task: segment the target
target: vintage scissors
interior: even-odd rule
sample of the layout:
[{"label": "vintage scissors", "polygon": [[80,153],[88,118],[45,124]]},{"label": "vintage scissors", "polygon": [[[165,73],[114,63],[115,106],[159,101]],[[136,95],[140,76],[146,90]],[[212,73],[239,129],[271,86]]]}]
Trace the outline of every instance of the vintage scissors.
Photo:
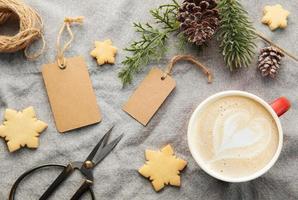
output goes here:
[{"label": "vintage scissors", "polygon": [[60,174],[42,195],[38,200],[44,200],[48,199],[61,184],[77,169],[84,177],[84,181],[80,187],[75,193],[70,200],[78,200],[85,192],[90,192],[92,199],[95,200],[95,196],[92,187],[94,179],[93,175],[93,171],[94,167],[102,161],[114,148],[119,142],[122,138],[123,134],[118,137],[108,144],[107,145],[108,139],[112,131],[113,127],[100,139],[97,145],[96,145],[88,156],[85,161],[82,162],[78,161],[70,163],[67,166],[55,164],[51,164],[39,166],[28,171],[22,174],[16,181],[13,185],[10,192],[9,196],[9,200],[14,200],[17,187],[22,180],[29,175],[40,169],[50,167],[57,167],[64,168]]}]

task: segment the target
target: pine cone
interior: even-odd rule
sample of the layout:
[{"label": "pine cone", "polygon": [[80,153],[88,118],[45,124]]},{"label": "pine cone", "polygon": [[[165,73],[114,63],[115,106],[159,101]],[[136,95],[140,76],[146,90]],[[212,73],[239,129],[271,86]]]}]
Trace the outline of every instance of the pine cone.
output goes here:
[{"label": "pine cone", "polygon": [[210,40],[215,33],[219,24],[219,13],[216,7],[217,5],[216,0],[184,0],[178,12],[177,19],[180,23],[180,29],[184,34],[189,42],[198,45],[198,46],[203,44]]},{"label": "pine cone", "polygon": [[260,71],[263,77],[268,76],[272,77],[270,78],[275,78],[277,74],[280,67],[281,62],[281,58],[284,57],[284,54],[278,49],[272,46],[271,46],[261,49],[258,61],[258,68]]}]

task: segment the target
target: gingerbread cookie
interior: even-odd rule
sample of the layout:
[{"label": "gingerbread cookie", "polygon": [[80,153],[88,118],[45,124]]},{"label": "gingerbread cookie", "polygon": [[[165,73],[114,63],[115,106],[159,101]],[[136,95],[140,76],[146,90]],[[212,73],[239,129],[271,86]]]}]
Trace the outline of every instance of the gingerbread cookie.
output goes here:
[{"label": "gingerbread cookie", "polygon": [[287,26],[287,17],[289,16],[290,12],[286,10],[279,4],[272,6],[265,6],[264,9],[264,15],[262,19],[262,23],[267,24],[272,31],[278,28],[286,28]]},{"label": "gingerbread cookie", "polygon": [[183,170],[187,164],[187,162],[181,159],[177,158],[174,154],[172,147],[168,145],[159,151],[146,150],[145,154],[146,160],[147,160],[145,165],[144,165],[139,169],[139,173],[145,177],[150,179],[155,190],[156,191],[158,191],[165,187],[164,186],[169,184],[175,186],[180,186],[180,177],[179,175],[181,170]]},{"label": "gingerbread cookie", "polygon": [[91,51],[90,55],[97,59],[97,63],[100,65],[102,65],[106,63],[113,64],[115,63],[115,57],[117,50],[117,48],[113,46],[112,45],[112,41],[109,39],[106,40],[102,42],[98,41],[95,42],[95,49]]},{"label": "gingerbread cookie", "polygon": [[41,132],[47,128],[47,124],[39,120],[37,120],[35,112],[33,107],[29,107],[20,112],[10,109],[6,109],[4,117],[6,118],[2,125],[0,125],[0,137],[3,137],[7,143],[8,148],[10,152],[14,152],[22,147],[26,146],[30,148],[36,148],[39,146],[39,142],[38,137]]}]

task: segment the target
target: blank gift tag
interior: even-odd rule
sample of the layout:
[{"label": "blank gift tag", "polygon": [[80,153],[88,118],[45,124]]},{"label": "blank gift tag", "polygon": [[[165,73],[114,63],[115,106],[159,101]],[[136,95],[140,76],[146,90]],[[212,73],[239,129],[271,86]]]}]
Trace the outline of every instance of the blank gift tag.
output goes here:
[{"label": "blank gift tag", "polygon": [[152,117],[171,92],[176,86],[175,80],[169,76],[167,76],[162,80],[164,73],[163,71],[157,68],[153,68],[139,86],[123,107],[123,110],[126,112],[142,124],[143,124],[145,127]]},{"label": "blank gift tag", "polygon": [[95,94],[93,90],[86,64],[82,57],[66,58],[67,67],[64,69],[60,69],[56,63],[43,65],[42,73],[49,99],[49,100],[54,117],[57,129],[61,133],[78,128],[97,123],[101,121],[101,117]]}]

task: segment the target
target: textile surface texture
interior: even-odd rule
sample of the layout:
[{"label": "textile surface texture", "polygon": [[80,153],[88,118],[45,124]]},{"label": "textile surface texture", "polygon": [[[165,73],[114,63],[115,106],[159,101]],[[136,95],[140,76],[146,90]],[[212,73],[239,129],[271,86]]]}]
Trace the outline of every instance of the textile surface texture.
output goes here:
[{"label": "textile surface texture", "polygon": [[[6,108],[21,110],[30,106],[34,107],[39,119],[48,123],[49,127],[40,137],[40,147],[36,150],[22,149],[14,153],[9,153],[4,140],[0,140],[0,200],[7,199],[11,186],[20,174],[35,166],[50,163],[66,164],[71,161],[83,161],[98,140],[114,124],[113,138],[124,132],[124,137],[115,149],[94,171],[95,181],[93,186],[97,199],[131,200],[156,199],[174,200],[189,199],[216,200],[220,199],[229,200],[286,200],[298,199],[298,136],[297,129],[298,112],[297,108],[298,96],[297,82],[298,72],[298,64],[287,56],[283,59],[280,73],[275,80],[264,79],[256,69],[257,53],[249,68],[244,68],[237,72],[231,73],[225,66],[218,49],[218,44],[214,39],[202,52],[189,45],[184,52],[177,48],[177,40],[173,36],[169,41],[169,51],[161,61],[147,66],[135,77],[132,84],[124,88],[116,75],[123,66],[121,62],[128,54],[122,49],[139,37],[132,28],[132,22],[153,22],[148,10],[171,1],[161,0],[90,0],[86,1],[76,0],[58,0],[44,1],[26,0],[26,3],[37,9],[44,21],[47,46],[46,52],[36,61],[27,61],[22,52],[0,55],[0,110],[1,122]],[[292,101],[292,109],[281,118],[284,134],[284,142],[280,158],[270,171],[258,179],[244,183],[225,183],[211,177],[201,170],[192,157],[187,144],[187,128],[189,119],[193,111],[204,99],[217,92],[234,89],[250,92],[269,102],[280,96],[287,96]],[[102,123],[63,134],[57,133],[41,73],[42,64],[54,62],[56,53],[55,41],[65,16],[85,16],[85,24],[71,27],[76,36],[66,56],[82,55],[86,60],[93,85],[103,118]],[[214,74],[214,83],[208,84],[204,74],[190,63],[180,62],[174,67],[173,76],[178,85],[147,126],[143,126],[121,110],[122,106],[153,66],[164,68],[171,57],[181,53],[193,55],[212,70]],[[292,53],[298,56],[298,22],[297,1],[248,0],[241,1],[247,10],[256,29]],[[145,163],[144,153],[146,149],[158,150],[167,144],[171,144],[178,156],[188,161],[188,165],[181,175],[182,188],[168,187],[158,193],[153,190],[150,182],[138,174],[137,169]],[[60,171],[55,169],[41,171],[20,184],[16,199],[29,200],[37,200]],[[265,5],[270,5],[280,3],[291,12],[287,29],[271,32],[267,26],[261,24],[262,10]],[[94,40],[112,39],[113,45],[119,48],[115,65],[106,65],[99,67],[89,53],[94,47]],[[80,185],[82,180],[79,174],[74,174],[54,195],[51,199],[60,200],[69,199]],[[15,28],[15,27],[0,26],[0,35]],[[257,39],[258,49],[267,46],[262,40]],[[83,199],[91,199],[87,194]],[[31,50],[37,49],[34,45]]]}]

